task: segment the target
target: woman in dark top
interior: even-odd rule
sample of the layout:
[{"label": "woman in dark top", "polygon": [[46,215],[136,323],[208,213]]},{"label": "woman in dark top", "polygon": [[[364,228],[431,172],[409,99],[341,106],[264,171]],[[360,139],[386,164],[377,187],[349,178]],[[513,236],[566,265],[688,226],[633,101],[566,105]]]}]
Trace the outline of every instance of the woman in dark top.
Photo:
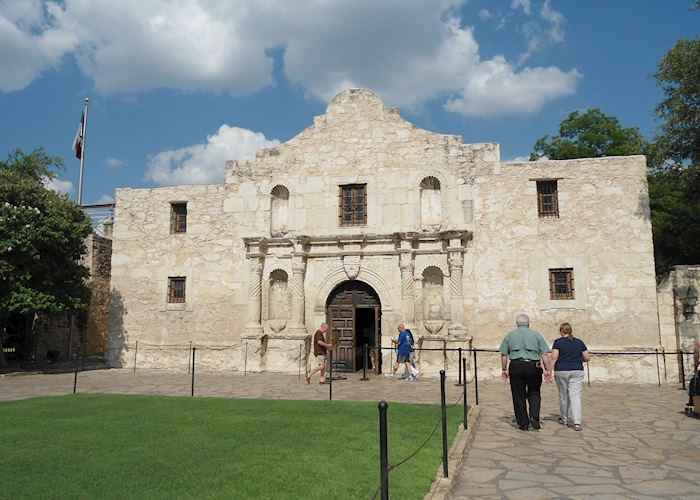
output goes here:
[{"label": "woman in dark top", "polygon": [[583,362],[590,360],[590,354],[584,342],[573,336],[571,324],[563,323],[560,327],[561,337],[554,342],[552,349],[552,360],[554,364],[554,376],[559,392],[560,413],[559,422],[564,425],[568,424],[573,426],[575,430],[580,431],[582,410],[581,401],[581,392],[584,377]]}]

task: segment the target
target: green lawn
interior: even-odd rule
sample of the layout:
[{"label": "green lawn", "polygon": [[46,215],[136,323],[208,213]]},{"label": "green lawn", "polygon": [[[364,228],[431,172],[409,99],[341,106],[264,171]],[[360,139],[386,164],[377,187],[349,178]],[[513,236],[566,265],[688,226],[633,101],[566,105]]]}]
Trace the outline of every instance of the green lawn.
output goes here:
[{"label": "green lawn", "polygon": [[[107,395],[76,395],[0,403],[0,498],[195,498],[204,497],[233,498],[370,498],[379,482],[378,421],[377,404],[364,402],[290,401]],[[389,407],[389,463],[398,462],[418,447],[439,420],[440,411],[438,406],[391,403]],[[424,498],[441,461],[441,435],[439,427],[432,440],[415,458],[390,473],[390,496],[394,498]],[[448,428],[453,439],[463,411],[460,405],[448,411]]]}]

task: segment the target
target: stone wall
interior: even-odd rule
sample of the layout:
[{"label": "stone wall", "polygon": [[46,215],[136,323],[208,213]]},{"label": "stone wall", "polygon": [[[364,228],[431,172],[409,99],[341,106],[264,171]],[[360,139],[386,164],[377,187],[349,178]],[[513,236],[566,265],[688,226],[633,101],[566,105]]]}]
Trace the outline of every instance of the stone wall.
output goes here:
[{"label": "stone wall", "polygon": [[[459,136],[437,134],[417,128],[367,90],[342,91],[311,126],[283,145],[259,151],[253,160],[227,162],[224,185],[117,190],[110,300],[110,346],[117,364],[129,363],[138,340],[142,349],[160,350],[150,358],[154,366],[181,366],[184,346],[239,346],[234,350],[222,350],[213,368],[296,371],[300,347],[308,345],[308,337],[325,318],[326,301],[335,286],[352,278],[372,285],[382,302],[382,343],[387,347],[399,321],[405,321],[426,345],[496,347],[518,313],[525,310],[548,339],[554,340],[559,322],[568,321],[592,349],[649,349],[659,344],[652,248],[644,157],[626,157],[513,164],[500,164],[498,144],[463,144]],[[346,184],[367,184],[367,223],[358,227],[339,224],[339,190]],[[560,218],[539,219],[535,178],[558,178]],[[549,299],[548,268],[573,267],[577,287],[574,301],[554,301]],[[187,202],[187,231],[179,235],[170,233],[170,203]],[[186,301],[182,304],[167,303],[167,277],[186,277]],[[424,353],[423,364],[439,370],[445,356]],[[278,307],[269,303],[286,289],[287,301]]]}]

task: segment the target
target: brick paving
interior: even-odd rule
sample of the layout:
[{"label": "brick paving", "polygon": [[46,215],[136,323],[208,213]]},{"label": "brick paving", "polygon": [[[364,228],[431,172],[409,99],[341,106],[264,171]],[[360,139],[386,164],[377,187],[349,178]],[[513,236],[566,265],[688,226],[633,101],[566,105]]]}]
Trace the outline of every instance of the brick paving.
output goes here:
[{"label": "brick paving", "polygon": [[[454,479],[452,498],[700,498],[700,420],[686,417],[682,412],[687,396],[674,385],[667,386],[607,384],[599,383],[583,389],[584,430],[580,433],[557,423],[557,396],[554,384],[543,385],[542,430],[526,432],[518,431],[513,421],[509,388],[505,383],[481,381],[480,388],[481,416],[461,469]],[[248,373],[198,372],[195,383],[195,396],[322,400],[328,398],[329,388],[318,384],[318,374],[309,386],[296,375]],[[80,372],[78,380],[78,393],[156,394],[190,396],[191,374],[173,371],[113,369]],[[333,398],[337,400],[401,401],[436,404],[440,401],[438,379],[428,378],[413,382],[374,376],[367,382],[360,381],[361,374],[348,374],[346,379],[334,381]],[[47,375],[29,374],[0,376],[0,401],[73,393],[73,373]],[[455,402],[461,393],[454,380],[447,380],[447,402]],[[469,389],[469,402],[474,402],[473,383]]]}]

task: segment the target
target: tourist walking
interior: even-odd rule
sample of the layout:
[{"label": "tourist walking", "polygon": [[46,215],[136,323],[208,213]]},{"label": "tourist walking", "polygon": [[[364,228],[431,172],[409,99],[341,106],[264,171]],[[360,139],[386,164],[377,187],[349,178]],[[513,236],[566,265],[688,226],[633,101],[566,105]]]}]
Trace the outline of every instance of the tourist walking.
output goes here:
[{"label": "tourist walking", "polygon": [[590,360],[590,354],[584,342],[580,339],[574,337],[571,325],[564,322],[559,329],[561,337],[554,341],[551,358],[554,365],[554,379],[558,388],[560,413],[559,422],[564,425],[572,425],[576,431],[582,430],[581,421],[582,414],[581,393],[584,377],[583,362]]},{"label": "tourist walking", "polygon": [[420,373],[410,362],[411,340],[411,334],[405,327],[403,323],[399,323],[397,328],[399,332],[398,339],[391,338],[391,342],[398,347],[397,359],[393,366],[391,373],[386,375],[389,377],[395,376],[400,364],[404,364],[406,370],[409,374],[407,380],[415,380]]},{"label": "tourist walking", "polygon": [[321,375],[319,383],[324,384],[326,383],[325,372],[326,370],[327,356],[332,347],[331,343],[326,342],[325,334],[328,329],[327,323],[323,323],[315,333],[313,341],[314,356],[318,365],[306,374],[306,381],[308,385],[313,374],[320,371]]},{"label": "tourist walking", "polygon": [[502,373],[503,380],[510,380],[510,384],[515,416],[519,430],[527,431],[531,427],[536,430],[540,428],[540,412],[541,396],[540,392],[544,368],[545,381],[552,382],[551,366],[549,356],[550,349],[540,333],[529,328],[529,317],[525,314],[519,314],[516,318],[516,329],[507,334],[500,346]]}]

